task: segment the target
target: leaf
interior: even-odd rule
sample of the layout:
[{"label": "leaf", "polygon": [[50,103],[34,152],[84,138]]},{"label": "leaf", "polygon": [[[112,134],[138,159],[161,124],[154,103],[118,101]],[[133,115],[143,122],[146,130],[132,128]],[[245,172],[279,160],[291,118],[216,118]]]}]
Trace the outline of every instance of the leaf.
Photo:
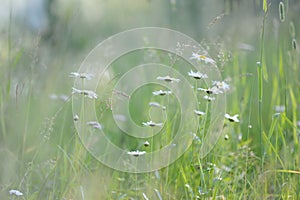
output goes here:
[{"label": "leaf", "polygon": [[267,4],[267,0],[263,0],[263,9],[265,13],[267,12],[267,8],[268,8]]}]

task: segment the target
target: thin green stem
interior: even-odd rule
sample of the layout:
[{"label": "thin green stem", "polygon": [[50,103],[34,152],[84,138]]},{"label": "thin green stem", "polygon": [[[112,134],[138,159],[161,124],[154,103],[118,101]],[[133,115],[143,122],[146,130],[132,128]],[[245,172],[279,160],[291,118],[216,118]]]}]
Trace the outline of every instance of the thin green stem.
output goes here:
[{"label": "thin green stem", "polygon": [[258,63],[258,70],[257,68],[258,76],[258,117],[259,129],[260,139],[259,137],[260,145],[261,163],[261,168],[263,168],[263,157],[264,153],[263,138],[263,130],[262,126],[263,126],[262,114],[262,110],[263,92],[263,72],[262,68],[264,49],[264,44],[265,26],[265,22],[267,14],[267,11],[266,11],[263,18],[262,28],[261,32],[260,45],[260,59]]}]

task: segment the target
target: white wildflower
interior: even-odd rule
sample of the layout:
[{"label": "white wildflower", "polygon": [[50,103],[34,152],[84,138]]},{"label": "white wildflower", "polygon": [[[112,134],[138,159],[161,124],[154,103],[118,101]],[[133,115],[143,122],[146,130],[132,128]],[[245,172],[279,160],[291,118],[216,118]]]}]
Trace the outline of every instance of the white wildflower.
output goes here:
[{"label": "white wildflower", "polygon": [[195,134],[197,133],[191,133],[193,136],[195,141],[199,142],[200,143],[201,142],[200,138]]},{"label": "white wildflower", "polygon": [[205,112],[197,110],[194,110],[194,113],[199,116],[201,116],[205,115]]},{"label": "white wildflower", "polygon": [[23,193],[17,190],[13,190],[15,189],[9,191],[10,196],[11,195],[22,196],[23,194]]},{"label": "white wildflower", "polygon": [[212,96],[205,95],[203,98],[209,101],[210,103],[210,101],[214,101],[215,99],[215,97],[210,97]]},{"label": "white wildflower", "polygon": [[209,77],[205,74],[203,74],[199,72],[193,72],[192,69],[189,73],[188,71],[188,76],[190,76],[196,79],[204,79]]},{"label": "white wildflower", "polygon": [[159,104],[160,103],[155,102],[151,102],[150,101],[149,106],[154,107],[158,107],[163,109],[164,111],[166,108],[166,107]]},{"label": "white wildflower", "polygon": [[229,138],[228,134],[225,134],[224,139],[226,140],[230,139]]},{"label": "white wildflower", "polygon": [[178,82],[181,80],[179,79],[173,78],[168,75],[167,76],[161,77],[160,76],[156,78],[158,79],[156,80],[162,80],[168,82]]},{"label": "white wildflower", "polygon": [[150,122],[143,122],[141,123],[145,126],[149,126],[152,127],[158,126],[162,127],[163,123],[156,123],[152,121],[148,121]]},{"label": "white wildflower", "polygon": [[219,89],[225,92],[229,90],[230,88],[229,84],[225,83],[227,82],[221,81],[213,81],[213,83],[211,83]]},{"label": "white wildflower", "polygon": [[152,95],[158,96],[158,95],[162,96],[172,94],[172,92],[170,91],[164,91],[161,90],[152,92],[154,94]]},{"label": "white wildflower", "polygon": [[226,113],[225,115],[224,115],[226,119],[227,119],[231,122],[240,122],[238,118],[239,115],[237,114],[233,116],[230,116],[230,115]]},{"label": "white wildflower", "polygon": [[189,58],[191,59],[195,59],[199,61],[204,61],[207,65],[207,63],[211,64],[215,64],[216,62],[212,59],[204,55],[203,55],[196,53],[192,53],[192,57]]},{"label": "white wildflower", "polygon": [[144,151],[134,150],[136,151],[130,151],[126,153],[129,155],[131,155],[136,157],[146,154],[146,152]]},{"label": "white wildflower", "polygon": [[197,90],[206,92],[208,94],[221,94],[224,92],[218,88],[219,87],[214,86],[211,88],[206,88],[208,89],[202,88],[197,88]]},{"label": "white wildflower", "polygon": [[86,123],[88,125],[89,125],[94,128],[97,129],[101,130],[102,128],[101,124],[95,121],[91,121]]},{"label": "white wildflower", "polygon": [[98,96],[95,92],[88,90],[83,90],[77,89],[73,87],[72,90],[72,94],[81,94],[88,97],[89,98],[93,99],[97,99],[98,97]]},{"label": "white wildflower", "polygon": [[210,88],[204,89],[206,88],[197,88],[197,90],[206,92],[208,94],[213,94],[213,90]]},{"label": "white wildflower", "polygon": [[73,117],[74,122],[75,121],[78,121],[79,119],[79,117],[76,113]]},{"label": "white wildflower", "polygon": [[92,74],[85,73],[71,72],[69,76],[73,78],[79,78],[84,79],[91,80],[93,76]]},{"label": "white wildflower", "polygon": [[150,143],[147,141],[145,141],[143,145],[146,147],[150,146]]}]

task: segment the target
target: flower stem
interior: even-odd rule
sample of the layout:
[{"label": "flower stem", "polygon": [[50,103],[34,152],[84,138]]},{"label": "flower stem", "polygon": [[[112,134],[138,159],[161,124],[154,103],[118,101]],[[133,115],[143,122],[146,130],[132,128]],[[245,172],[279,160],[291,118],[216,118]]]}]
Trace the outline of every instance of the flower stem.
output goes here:
[{"label": "flower stem", "polygon": [[264,152],[263,139],[263,130],[262,125],[263,127],[262,116],[262,110],[263,92],[263,72],[262,68],[264,48],[264,42],[265,26],[265,22],[267,14],[267,10],[264,15],[263,20],[261,32],[260,45],[260,59],[258,63],[257,62],[258,66],[257,70],[258,74],[258,115],[259,129],[260,139],[259,137],[260,145],[261,164],[261,168],[263,169]]}]

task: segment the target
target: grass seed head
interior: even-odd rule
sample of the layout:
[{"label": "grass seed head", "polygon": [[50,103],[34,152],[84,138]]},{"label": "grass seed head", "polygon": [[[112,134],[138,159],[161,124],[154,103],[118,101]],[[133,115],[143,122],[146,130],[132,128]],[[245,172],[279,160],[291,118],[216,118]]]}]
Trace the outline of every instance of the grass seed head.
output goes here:
[{"label": "grass seed head", "polygon": [[285,7],[283,2],[280,2],[279,5],[279,17],[281,22],[284,22],[285,20]]},{"label": "grass seed head", "polygon": [[298,46],[297,44],[297,40],[294,38],[292,41],[292,46],[294,50],[297,50]]}]

